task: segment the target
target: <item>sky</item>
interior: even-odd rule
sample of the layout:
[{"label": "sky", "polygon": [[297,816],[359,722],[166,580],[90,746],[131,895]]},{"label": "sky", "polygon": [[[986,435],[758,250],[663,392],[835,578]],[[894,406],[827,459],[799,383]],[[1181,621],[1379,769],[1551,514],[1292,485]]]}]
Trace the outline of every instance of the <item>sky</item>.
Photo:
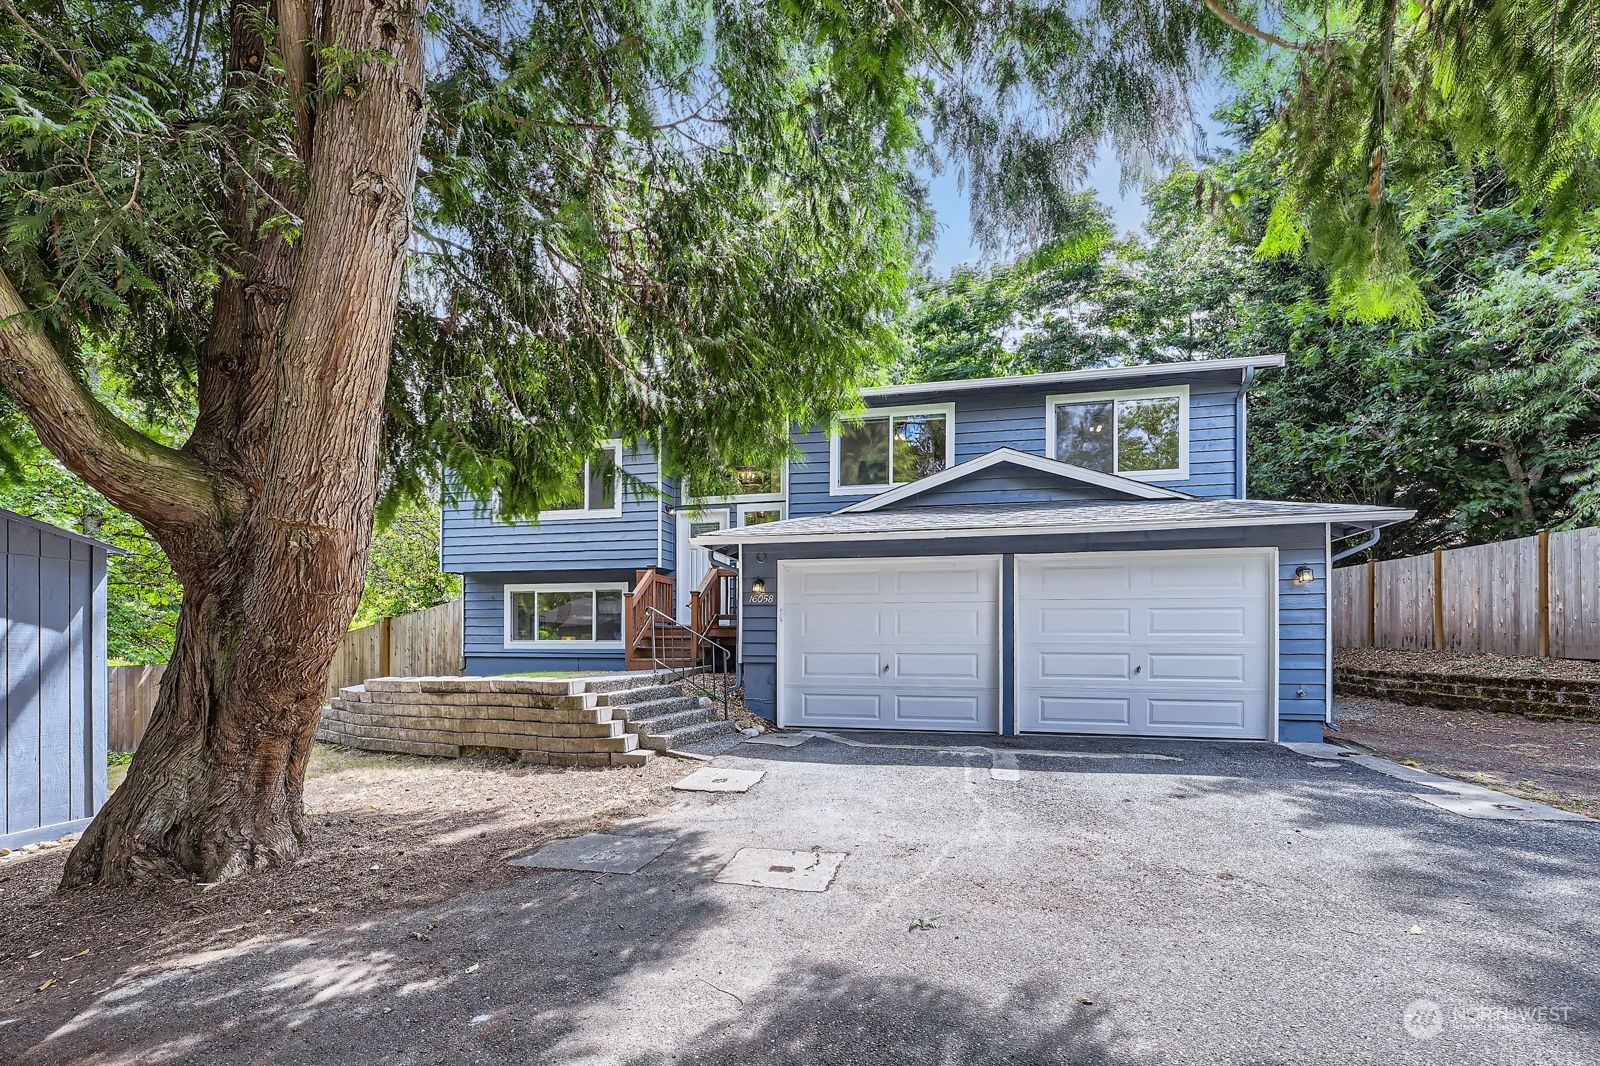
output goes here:
[{"label": "sky", "polygon": [[[931,264],[933,274],[944,275],[963,263],[975,264],[981,260],[972,240],[968,196],[959,186],[954,166],[930,179],[931,200],[941,229]],[[1121,169],[1113,150],[1107,144],[1101,151],[1089,170],[1086,183],[1111,210],[1114,224],[1121,235],[1141,232],[1147,213],[1140,188],[1121,189]],[[1229,143],[1220,124],[1210,117],[1221,100],[1221,87],[1209,82],[1197,86],[1192,101],[1198,127],[1189,147],[1190,156],[1203,149],[1215,150]]]}]

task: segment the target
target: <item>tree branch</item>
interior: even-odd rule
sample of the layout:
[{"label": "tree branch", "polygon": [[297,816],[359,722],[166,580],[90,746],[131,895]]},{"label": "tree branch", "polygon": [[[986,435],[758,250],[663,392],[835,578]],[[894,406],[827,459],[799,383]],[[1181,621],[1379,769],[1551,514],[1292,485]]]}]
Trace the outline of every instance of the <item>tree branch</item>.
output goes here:
[{"label": "tree branch", "polygon": [[150,439],[116,416],[77,378],[48,337],[29,318],[30,311],[4,272],[0,270],[0,385],[18,404],[45,446],[70,470],[158,534],[165,532],[191,535],[196,525],[221,516],[217,486],[199,463]]},{"label": "tree branch", "polygon": [[1222,5],[1218,0],[1201,0],[1206,9],[1230,28],[1264,42],[1279,47],[1300,52],[1328,52],[1332,46],[1330,42],[1312,43],[1292,41],[1253,25]]}]

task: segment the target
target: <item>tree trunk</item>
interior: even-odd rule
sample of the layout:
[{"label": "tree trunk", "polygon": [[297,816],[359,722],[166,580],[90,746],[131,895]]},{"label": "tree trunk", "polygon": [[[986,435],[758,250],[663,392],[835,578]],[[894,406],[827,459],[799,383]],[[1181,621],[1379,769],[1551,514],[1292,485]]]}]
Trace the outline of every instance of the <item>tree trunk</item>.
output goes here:
[{"label": "tree trunk", "polygon": [[[313,95],[297,101],[310,154],[291,274],[280,256],[270,257],[272,271],[288,285],[267,296],[282,305],[268,320],[253,299],[219,299],[205,358],[221,362],[202,375],[202,424],[174,462],[203,472],[214,486],[215,506],[174,518],[170,506],[154,529],[185,587],[176,645],[149,728],[126,778],[69,857],[64,887],[189,875],[208,881],[294,861],[308,841],[302,802],[303,778],[326,689],[328,666],[361,598],[379,479],[384,394],[424,120],[420,10],[389,0],[334,0],[324,7],[320,39],[359,59],[323,76]],[[125,489],[112,497],[141,518],[146,493]],[[72,441],[61,448],[40,434],[75,471],[88,465]],[[279,322],[269,344],[260,343],[262,321]],[[312,25],[307,3],[299,19],[281,18],[282,25]],[[235,32],[255,32],[256,20],[235,17]]]}]

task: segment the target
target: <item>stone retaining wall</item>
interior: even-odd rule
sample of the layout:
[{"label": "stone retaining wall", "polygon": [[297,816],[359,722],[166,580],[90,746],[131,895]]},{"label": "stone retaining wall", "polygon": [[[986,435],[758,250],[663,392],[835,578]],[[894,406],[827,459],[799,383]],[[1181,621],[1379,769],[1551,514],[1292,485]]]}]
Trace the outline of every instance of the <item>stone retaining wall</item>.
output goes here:
[{"label": "stone retaining wall", "polygon": [[638,677],[605,677],[567,679],[446,677],[428,678],[374,678],[362,685],[345,688],[325,707],[317,735],[318,740],[366,750],[449,757],[487,750],[514,753],[522,762],[600,767],[642,765],[654,753],[638,748],[638,739],[607,705],[607,693],[639,683]]},{"label": "stone retaining wall", "polygon": [[1399,673],[1367,669],[1335,668],[1335,688],[1338,695],[1379,698],[1410,704],[1476,709],[1519,714],[1529,718],[1600,721],[1600,683],[1537,677],[1509,678],[1460,674]]}]

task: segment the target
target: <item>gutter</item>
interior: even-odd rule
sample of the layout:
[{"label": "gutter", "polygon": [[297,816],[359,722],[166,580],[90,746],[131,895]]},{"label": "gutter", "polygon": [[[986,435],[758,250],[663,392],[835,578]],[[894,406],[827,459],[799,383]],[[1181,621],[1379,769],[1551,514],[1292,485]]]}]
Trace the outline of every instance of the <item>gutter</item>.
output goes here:
[{"label": "gutter", "polygon": [[1244,368],[1236,401],[1235,464],[1236,476],[1236,499],[1247,499],[1246,467],[1247,455],[1246,442],[1247,416],[1246,393],[1253,381],[1256,368],[1252,365]]},{"label": "gutter", "polygon": [[1330,569],[1333,564],[1376,545],[1381,538],[1381,527],[1376,527],[1371,530],[1368,538],[1360,543],[1330,556]]}]

